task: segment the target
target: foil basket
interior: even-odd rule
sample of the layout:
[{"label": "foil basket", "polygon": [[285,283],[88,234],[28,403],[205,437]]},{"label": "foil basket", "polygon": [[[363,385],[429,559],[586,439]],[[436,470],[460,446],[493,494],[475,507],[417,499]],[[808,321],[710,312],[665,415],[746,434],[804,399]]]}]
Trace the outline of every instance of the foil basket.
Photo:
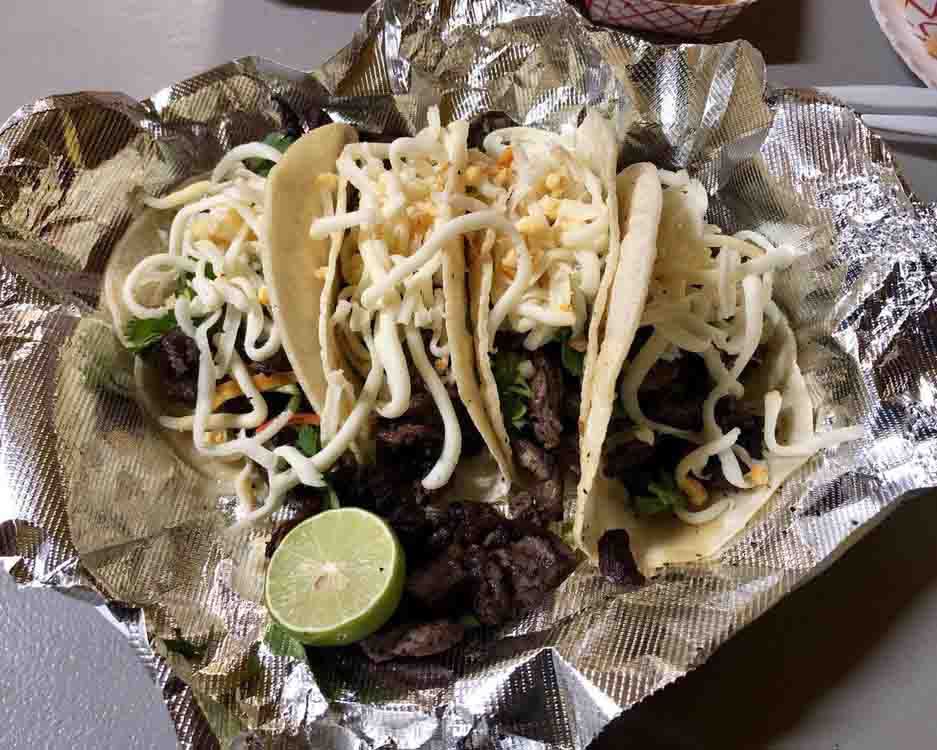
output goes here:
[{"label": "foil basket", "polygon": [[[760,55],[745,43],[664,47],[592,25],[559,0],[388,1],[372,6],[350,44],[309,75],[249,57],[181,82],[140,103],[120,94],[84,93],[46,98],[15,113],[0,132],[0,561],[22,586],[51,587],[88,601],[124,633],[161,688],[182,747],[301,748],[584,748],[614,716],[704,662],[729,637],[825,568],[914,491],[934,485],[937,477],[937,298],[937,213],[915,202],[896,172],[890,153],[848,109],[811,91],[769,90]],[[817,409],[818,429],[862,423],[868,438],[813,458],[715,561],[671,568],[642,588],[615,587],[584,565],[536,612],[500,630],[476,630],[463,646],[434,660],[371,665],[356,648],[306,651],[270,627],[262,604],[263,535],[230,547],[219,533],[233,518],[232,500],[209,493],[201,477],[177,461],[130,396],[130,360],[118,345],[103,307],[102,273],[111,252],[139,209],[141,193],[158,194],[211,167],[227,149],[290,123],[308,129],[330,119],[350,123],[373,136],[411,133],[425,123],[427,108],[436,104],[446,118],[469,117],[481,127],[505,120],[552,128],[577,121],[587,107],[601,108],[618,127],[622,164],[641,159],[693,172],[711,192],[710,219],[729,230],[751,227],[806,254],[776,281],[776,297],[798,333],[799,358]]]}]

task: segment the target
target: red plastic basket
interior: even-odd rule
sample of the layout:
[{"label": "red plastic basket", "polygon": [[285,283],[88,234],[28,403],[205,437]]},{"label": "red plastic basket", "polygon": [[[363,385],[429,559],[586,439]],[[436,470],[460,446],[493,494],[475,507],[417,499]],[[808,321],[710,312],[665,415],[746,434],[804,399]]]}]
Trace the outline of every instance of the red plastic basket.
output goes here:
[{"label": "red plastic basket", "polygon": [[604,23],[634,29],[684,37],[702,37],[714,33],[736,18],[742,11],[758,0],[738,0],[732,4],[709,5],[690,5],[659,0],[584,0],[590,19]]}]

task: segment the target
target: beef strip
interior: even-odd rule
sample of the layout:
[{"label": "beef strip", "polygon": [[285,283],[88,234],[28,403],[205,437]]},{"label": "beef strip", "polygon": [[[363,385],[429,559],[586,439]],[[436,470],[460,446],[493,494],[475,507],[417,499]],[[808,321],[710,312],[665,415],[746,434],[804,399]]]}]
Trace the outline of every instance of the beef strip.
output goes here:
[{"label": "beef strip", "polygon": [[638,570],[637,565],[630,548],[630,540],[627,531],[623,529],[606,530],[598,542],[599,566],[601,574],[614,583],[621,585],[642,585],[645,580],[643,576]]},{"label": "beef strip", "polygon": [[649,419],[682,429],[696,431],[702,428],[703,403],[709,394],[712,382],[705,363],[700,355],[684,351],[681,356],[670,362],[660,358],[651,369],[639,389],[639,395],[644,413]]},{"label": "beef strip", "polygon": [[665,435],[657,435],[653,447],[635,438],[619,444],[608,453],[605,460],[605,474],[620,481],[628,490],[632,497],[647,494],[650,481],[658,481],[663,472],[672,472],[679,462],[694,446],[678,438]]},{"label": "beef strip", "polygon": [[282,347],[271,357],[261,362],[257,362],[250,359],[243,350],[243,338],[239,335],[236,348],[244,361],[248,363],[248,370],[254,373],[270,374],[282,372],[291,372],[293,368],[285,351]]},{"label": "beef strip", "polygon": [[199,352],[195,340],[186,335],[181,329],[175,328],[163,335],[147,353],[148,360],[154,363],[157,369],[166,394],[170,400],[193,406],[196,402],[199,364]]},{"label": "beef strip", "polygon": [[514,517],[520,520],[528,521],[538,526],[543,527],[562,520],[564,511],[563,502],[563,484],[561,479],[550,479],[532,486],[529,490],[521,491],[511,496],[509,500]]},{"label": "beef strip", "polygon": [[463,640],[466,629],[461,624],[445,619],[441,619],[428,622],[415,624],[410,623],[398,625],[386,630],[378,632],[361,642],[361,646],[367,656],[374,662],[381,663],[397,657],[413,657],[420,658],[441,653],[453,647]]},{"label": "beef strip", "polygon": [[504,570],[498,563],[493,560],[484,559],[479,568],[477,587],[473,601],[473,610],[480,623],[491,626],[497,625],[510,618],[513,607],[511,594]]},{"label": "beef strip", "polygon": [[576,559],[574,553],[557,537],[549,532],[544,532],[538,535],[529,534],[492,554],[492,558],[506,571],[510,572],[510,581],[513,592],[513,616],[520,616],[539,605],[549,592],[561,583],[575,567]]},{"label": "beef strip", "polygon": [[531,353],[531,360],[535,372],[529,383],[531,394],[529,408],[530,419],[534,434],[544,448],[551,451],[559,446],[563,430],[562,415],[562,404],[564,397],[563,373],[561,365],[542,351]]},{"label": "beef strip", "polygon": [[448,505],[449,522],[454,528],[455,537],[457,541],[466,546],[474,544],[480,544],[497,528],[510,525],[510,521],[503,516],[496,508],[486,503],[470,501],[452,502]]},{"label": "beef strip", "polygon": [[440,611],[453,603],[453,598],[461,592],[462,586],[468,575],[463,564],[464,549],[459,544],[452,544],[442,555],[423,567],[412,571],[406,581],[406,592],[429,611]]},{"label": "beef strip", "polygon": [[517,462],[531,473],[537,480],[547,480],[553,476],[557,468],[557,462],[553,455],[549,453],[532,441],[522,438],[512,439],[512,449]]},{"label": "beef strip", "polygon": [[763,459],[763,445],[764,419],[763,415],[758,413],[761,407],[726,396],[717,403],[715,412],[716,420],[725,433],[737,427],[741,429],[741,433],[737,442],[755,459]]}]

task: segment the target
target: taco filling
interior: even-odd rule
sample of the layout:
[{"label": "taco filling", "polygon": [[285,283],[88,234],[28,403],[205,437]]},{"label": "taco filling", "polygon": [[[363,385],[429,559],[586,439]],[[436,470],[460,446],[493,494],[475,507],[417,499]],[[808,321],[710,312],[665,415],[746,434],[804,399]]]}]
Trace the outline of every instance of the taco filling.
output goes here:
[{"label": "taco filling", "polygon": [[617,217],[610,185],[616,151],[613,136],[603,118],[591,113],[578,129],[561,135],[528,128],[510,128],[493,132],[484,140],[484,149],[473,154],[468,180],[467,195],[505,218],[507,228],[495,227],[476,233],[469,239],[479,367],[495,426],[529,489],[515,497],[514,514],[547,523],[563,518],[563,476],[579,472],[578,425],[590,340],[596,337],[593,319],[601,316],[602,284],[617,235]]},{"label": "taco filling", "polygon": [[[786,476],[813,453],[861,435],[861,429],[841,429],[814,435],[812,407],[796,361],[796,342],[784,315],[773,299],[774,274],[793,263],[797,254],[787,246],[775,246],[762,234],[745,230],[730,236],[704,219],[709,202],[703,185],[686,174],[658,170],[663,191],[656,253],[646,301],[618,383],[617,400],[602,448],[604,475],[624,489],[625,514],[591,512],[607,529],[627,528],[639,570],[652,572],[660,564],[698,559],[714,553],[740,530]],[[600,539],[597,546],[600,565],[607,568],[622,555]],[[591,502],[609,504],[614,493],[605,485]],[[596,540],[602,529],[587,529],[582,538]]]}]

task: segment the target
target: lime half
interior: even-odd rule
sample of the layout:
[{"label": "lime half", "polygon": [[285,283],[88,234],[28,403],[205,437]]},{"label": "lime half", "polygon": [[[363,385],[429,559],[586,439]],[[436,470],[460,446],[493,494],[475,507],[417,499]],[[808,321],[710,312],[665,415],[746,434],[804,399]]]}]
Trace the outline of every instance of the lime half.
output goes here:
[{"label": "lime half", "polygon": [[356,508],[342,508],[323,512],[300,524],[285,537],[270,561],[266,579],[266,599],[269,612],[275,621],[299,640],[309,645],[324,646],[342,645],[362,639],[375,631],[388,620],[398,605],[402,594],[405,576],[404,553],[389,525],[373,513]]}]

